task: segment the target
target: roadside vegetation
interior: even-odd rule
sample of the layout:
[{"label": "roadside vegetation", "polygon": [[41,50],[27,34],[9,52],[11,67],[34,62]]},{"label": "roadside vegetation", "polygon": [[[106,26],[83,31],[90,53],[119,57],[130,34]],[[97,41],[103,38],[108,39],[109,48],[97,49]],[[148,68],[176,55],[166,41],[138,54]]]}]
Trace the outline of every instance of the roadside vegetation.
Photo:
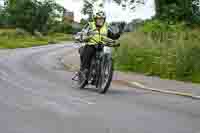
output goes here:
[{"label": "roadside vegetation", "polygon": [[37,46],[51,44],[58,43],[64,41],[68,41],[72,40],[72,38],[70,34],[58,33],[52,33],[44,36],[34,35],[31,34],[27,32],[15,30],[16,29],[0,29],[0,48],[10,48],[8,49],[21,48],[32,47]]},{"label": "roadside vegetation", "polygon": [[116,50],[114,56],[116,64],[117,69],[125,71],[129,71],[143,73],[150,76],[158,76],[164,78],[181,80],[188,81],[196,82],[200,83],[200,61],[199,63],[200,55],[200,40],[199,33],[200,35],[200,30],[197,29],[193,30],[189,29],[178,32],[167,32],[163,33],[161,32],[157,32],[147,33],[143,31],[140,31],[129,33],[124,34],[120,40],[122,45],[119,49]]},{"label": "roadside vegetation", "polygon": [[65,11],[64,7],[56,3],[55,0],[47,0],[43,1],[37,0],[3,0],[4,5],[0,5],[0,48],[22,48],[49,44],[56,43],[63,41],[67,41],[71,40],[71,34],[78,30],[73,28],[72,23],[65,21],[63,16]]},{"label": "roadside vegetation", "polygon": [[183,0],[168,1],[166,0],[162,2],[157,1],[157,13],[155,17],[142,23],[140,27],[136,31],[132,32],[126,33],[122,36],[120,41],[122,46],[114,51],[114,55],[115,61],[115,65],[118,70],[136,72],[145,74],[151,76],[158,76],[162,78],[172,79],[184,81],[189,81],[197,83],[200,83],[200,61],[199,63],[200,55],[200,12],[199,8],[192,4],[195,0]]}]

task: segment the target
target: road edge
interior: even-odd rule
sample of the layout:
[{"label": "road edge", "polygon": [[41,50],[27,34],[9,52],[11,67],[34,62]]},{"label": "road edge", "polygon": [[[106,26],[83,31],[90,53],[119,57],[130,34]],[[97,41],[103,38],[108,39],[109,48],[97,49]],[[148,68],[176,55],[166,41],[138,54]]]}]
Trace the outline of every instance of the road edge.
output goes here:
[{"label": "road edge", "polygon": [[[200,100],[200,96],[192,94],[193,93],[187,93],[175,91],[166,90],[154,88],[146,86],[138,82],[133,81],[119,80],[120,81],[124,84],[125,84],[130,87],[133,87],[137,89],[141,89],[149,91],[162,93],[165,94],[175,95],[179,96],[188,97],[194,99]],[[61,63],[62,64],[63,64],[67,71],[75,71],[78,67],[78,66],[70,64],[71,65],[67,65],[64,61],[64,57],[62,57],[60,61]]]},{"label": "road edge", "polygon": [[146,90],[156,92],[167,94],[176,95],[180,96],[189,97],[193,99],[197,99],[200,100],[200,96],[195,95],[191,93],[187,93],[175,91],[166,90],[154,88],[148,87],[140,83],[131,81],[132,82],[128,81],[124,81],[127,82],[130,86],[135,87]]}]

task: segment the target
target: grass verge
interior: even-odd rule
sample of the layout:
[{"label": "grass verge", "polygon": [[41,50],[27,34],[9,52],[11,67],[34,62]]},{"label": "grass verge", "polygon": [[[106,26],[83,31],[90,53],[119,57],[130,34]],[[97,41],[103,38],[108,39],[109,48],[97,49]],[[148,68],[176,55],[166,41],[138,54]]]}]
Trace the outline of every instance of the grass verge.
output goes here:
[{"label": "grass verge", "polygon": [[53,33],[46,36],[39,37],[30,35],[31,34],[26,33],[20,34],[15,31],[17,30],[9,29],[0,29],[0,48],[7,48],[11,49],[18,48],[24,48],[38,46],[50,44],[57,43],[64,41],[68,41],[72,40],[72,36],[68,34],[58,33]]},{"label": "grass verge", "polygon": [[146,34],[143,32],[137,32],[124,34],[120,41],[121,41],[122,46],[114,51],[114,55],[115,61],[115,65],[116,69],[123,71],[130,71],[134,72],[143,73],[149,76],[158,76],[162,78],[172,79],[184,81],[189,81],[197,83],[200,83],[200,61],[199,63],[200,55],[200,44],[199,32],[195,31],[189,31],[191,32],[173,33],[169,33],[163,38],[163,34],[161,39],[159,39],[159,36],[153,37],[152,38],[152,34]]}]

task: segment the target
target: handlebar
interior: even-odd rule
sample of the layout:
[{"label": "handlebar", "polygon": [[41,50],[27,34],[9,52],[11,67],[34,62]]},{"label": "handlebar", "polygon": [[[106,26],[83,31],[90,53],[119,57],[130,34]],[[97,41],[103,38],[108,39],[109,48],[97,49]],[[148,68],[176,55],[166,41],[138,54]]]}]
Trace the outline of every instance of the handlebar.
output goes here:
[{"label": "handlebar", "polygon": [[[99,33],[92,31],[90,31],[87,33],[88,37],[89,38],[93,40],[91,41],[95,41],[94,42],[98,44],[96,45],[102,45],[110,47],[119,47],[120,45],[120,43],[117,43],[116,45],[116,41],[112,39],[107,37],[107,35],[103,34],[99,34]],[[77,35],[77,36],[76,35],[75,34],[74,38],[76,41],[77,42],[81,42],[79,43],[85,42],[81,39],[82,40],[78,39],[80,37],[77,37],[78,36],[82,36],[81,37],[83,38],[83,34],[79,33]],[[95,35],[99,35],[103,36],[102,40],[104,41],[100,42],[96,40],[93,38],[91,37]]]},{"label": "handlebar", "polygon": [[[107,47],[119,47],[120,46],[120,43],[116,43],[116,41],[112,40],[113,39],[107,38],[107,40],[102,40],[105,41],[105,42],[99,42],[94,39],[91,39],[97,43],[97,45],[107,46]],[[105,43],[106,42],[106,43]]]}]

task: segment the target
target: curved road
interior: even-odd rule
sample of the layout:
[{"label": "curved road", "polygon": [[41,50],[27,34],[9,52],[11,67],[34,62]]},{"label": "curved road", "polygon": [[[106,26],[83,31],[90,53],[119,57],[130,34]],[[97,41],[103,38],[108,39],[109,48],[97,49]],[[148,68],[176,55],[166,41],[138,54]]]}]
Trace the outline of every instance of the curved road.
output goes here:
[{"label": "curved road", "polygon": [[0,53],[0,129],[2,133],[200,133],[200,103],[198,100],[194,100],[187,98],[150,92],[117,84],[113,84],[109,92],[105,95],[99,95],[94,89],[83,90],[73,89],[71,83],[72,72],[66,72],[59,60],[66,53],[71,54],[74,48],[69,44],[59,44],[57,45],[51,45],[32,48],[11,50],[1,50]]}]

